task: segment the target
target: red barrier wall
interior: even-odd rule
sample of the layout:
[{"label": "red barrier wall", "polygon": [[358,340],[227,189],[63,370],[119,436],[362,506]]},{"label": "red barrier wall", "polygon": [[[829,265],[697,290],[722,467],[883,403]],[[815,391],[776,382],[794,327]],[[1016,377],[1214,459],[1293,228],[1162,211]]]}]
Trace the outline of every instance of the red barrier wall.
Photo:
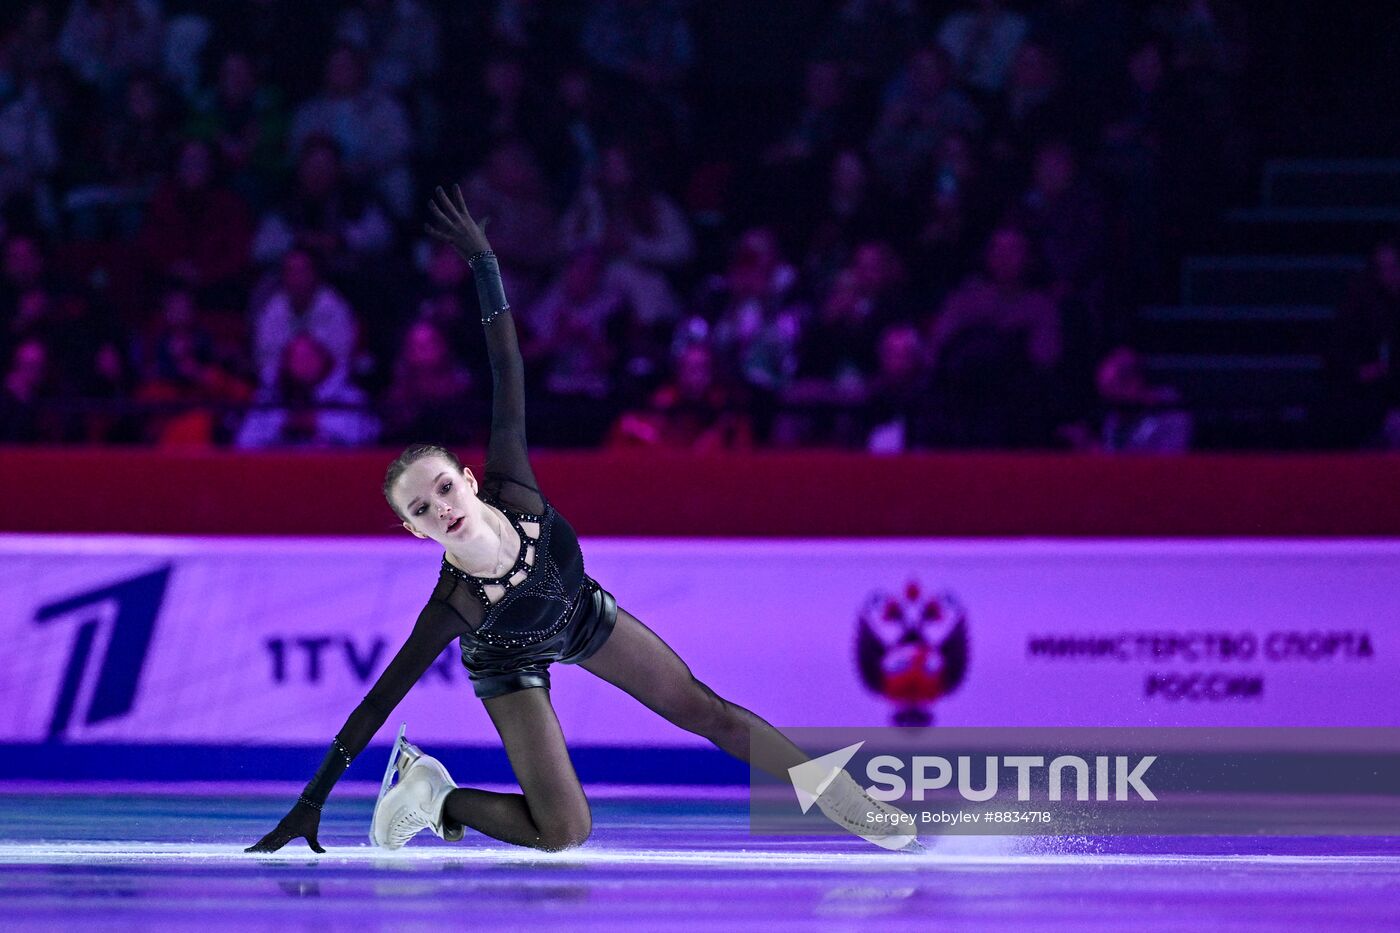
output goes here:
[{"label": "red barrier wall", "polygon": [[[542,488],[582,534],[600,536],[1400,536],[1400,455],[1123,457],[1022,454],[942,454],[880,458],[836,451],[705,456],[643,452],[541,452],[533,459]],[[354,535],[401,534],[379,492],[385,468],[396,452],[302,453],[163,452],[148,449],[0,449],[0,531]],[[481,458],[463,451],[469,466]]]}]

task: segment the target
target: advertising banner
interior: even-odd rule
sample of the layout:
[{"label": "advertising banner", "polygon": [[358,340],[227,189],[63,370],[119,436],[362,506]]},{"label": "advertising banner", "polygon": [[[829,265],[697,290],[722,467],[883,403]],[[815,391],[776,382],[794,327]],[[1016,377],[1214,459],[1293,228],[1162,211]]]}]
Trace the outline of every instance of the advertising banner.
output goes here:
[{"label": "advertising banner", "polygon": [[[962,726],[1400,726],[1394,691],[1400,680],[1400,543],[1385,541],[883,541],[594,539],[583,542],[588,571],[626,611],[659,634],[714,691],[781,727]],[[441,552],[423,541],[26,536],[0,537],[0,744],[52,743],[321,745],[333,736],[402,643],[437,579]],[[570,743],[622,746],[704,745],[580,667],[553,667],[553,702]],[[500,743],[474,695],[454,642],[391,716],[379,739],[405,719],[415,740],[460,745]]]}]

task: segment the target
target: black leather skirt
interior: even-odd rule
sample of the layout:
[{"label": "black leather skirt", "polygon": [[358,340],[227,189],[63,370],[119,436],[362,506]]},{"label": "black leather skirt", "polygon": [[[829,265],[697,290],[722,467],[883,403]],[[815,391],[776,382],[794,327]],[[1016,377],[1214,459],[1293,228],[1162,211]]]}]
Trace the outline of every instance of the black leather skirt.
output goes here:
[{"label": "black leather skirt", "polygon": [[485,644],[465,635],[462,640],[462,656],[477,698],[488,699],[523,689],[550,686],[549,667],[552,663],[577,664],[589,658],[601,648],[614,629],[617,617],[617,600],[586,574],[577,598],[569,611],[571,619],[560,631],[536,644],[505,649]]}]

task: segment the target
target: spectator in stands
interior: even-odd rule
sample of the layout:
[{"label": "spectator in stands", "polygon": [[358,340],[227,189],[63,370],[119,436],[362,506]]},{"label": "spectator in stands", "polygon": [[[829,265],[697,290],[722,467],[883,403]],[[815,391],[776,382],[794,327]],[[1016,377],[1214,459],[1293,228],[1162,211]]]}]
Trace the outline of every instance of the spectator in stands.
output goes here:
[{"label": "spectator in stands", "polygon": [[950,14],[939,29],[938,42],[951,55],[958,78],[972,88],[986,95],[992,95],[1000,91],[1027,30],[1026,20],[1018,14],[1006,9],[1002,0],[973,0],[972,9]]},{"label": "spectator in stands", "polygon": [[464,299],[471,273],[466,263],[448,244],[438,244],[431,247],[413,319],[428,321],[446,335],[449,345],[462,348],[475,347],[481,354],[467,365],[474,371],[486,371],[474,363],[486,363],[483,342],[479,337],[480,325],[476,317],[469,313]]},{"label": "spectator in stands", "polygon": [[852,267],[841,270],[828,290],[815,316],[802,329],[796,352],[794,379],[781,392],[781,409],[772,435],[778,446],[851,442],[856,426],[854,409],[862,400],[866,377],[873,367],[873,349],[876,331],[874,319],[875,304],[862,290],[861,279]]},{"label": "spectator in stands", "polygon": [[265,215],[258,227],[252,248],[255,259],[262,264],[278,263],[293,247],[310,252],[325,271],[350,276],[384,255],[393,246],[393,227],[375,196],[366,187],[352,184],[344,177],[338,148],[329,137],[312,136],[306,140],[298,159],[294,187],[277,209]]},{"label": "spectator in stands", "polygon": [[117,340],[108,338],[99,344],[77,388],[78,395],[90,404],[80,415],[76,429],[79,442],[89,444],[129,444],[143,440],[143,423],[128,407],[135,388],[135,377],[125,353]]},{"label": "spectator in stands", "polygon": [[1172,387],[1151,384],[1147,377],[1141,356],[1129,347],[1121,346],[1109,353],[1097,368],[1096,381],[1104,413],[1096,447],[1106,451],[1151,453],[1184,452],[1190,448],[1193,430],[1193,420],[1190,413],[1180,408],[1181,394]]},{"label": "spectator in stands", "polygon": [[1018,223],[1030,235],[1035,252],[1042,258],[1048,278],[1048,293],[1060,308],[1066,331],[1066,349],[1085,365],[1101,356],[1106,330],[1102,319],[1103,283],[1107,224],[1103,203],[1097,192],[1080,172],[1076,155],[1067,141],[1049,140],[1036,147],[1030,187],[1022,197],[1015,214]]},{"label": "spectator in stands", "polygon": [[1062,349],[1059,314],[1051,294],[1030,285],[1031,244],[1023,231],[1015,227],[1003,227],[993,233],[986,247],[984,272],[970,277],[949,298],[937,316],[931,319],[928,336],[928,350],[935,365],[940,365],[942,352],[962,333],[984,327],[990,328],[994,337],[1007,341],[1023,351],[1027,361],[1037,369],[1048,371],[1058,363]]},{"label": "spectator in stands", "polygon": [[607,281],[607,268],[601,252],[597,247],[583,250],[571,258],[563,272],[535,305],[525,320],[528,332],[523,351],[526,361],[537,361],[529,368],[543,371],[545,389],[554,396],[586,397],[594,408],[606,401],[610,387],[610,372],[618,349],[610,338],[610,322],[624,307],[623,296],[617,287]]},{"label": "spectator in stands", "polygon": [[270,295],[257,313],[254,331],[254,357],[261,386],[267,390],[275,384],[284,361],[286,348],[295,336],[304,332],[313,336],[331,361],[330,385],[347,384],[352,372],[352,358],[356,345],[358,326],[349,304],[323,279],[313,256],[305,250],[293,249],[283,260],[280,287]]},{"label": "spectator in stands", "polygon": [[959,446],[1038,446],[1049,441],[1046,405],[1051,399],[1051,378],[1062,354],[1060,314],[1049,294],[1030,285],[1030,245],[1024,232],[1014,227],[1004,227],[994,232],[986,248],[984,273],[969,277],[947,300],[927,328],[927,353],[937,379],[940,399],[932,405],[942,417],[941,442]]},{"label": "spectator in stands", "polygon": [[81,79],[105,92],[115,91],[132,73],[157,67],[162,46],[164,25],[157,0],[72,0],[58,42],[59,54]]},{"label": "spectator in stands", "polygon": [[370,84],[387,92],[402,92],[429,79],[437,72],[440,62],[439,22],[435,11],[417,0],[357,0],[341,11],[336,24],[335,35],[337,40],[361,51],[368,58]]},{"label": "spectator in stands", "polygon": [[947,51],[931,45],[915,52],[904,71],[886,91],[884,105],[869,146],[873,162],[891,188],[897,191],[909,191],[915,175],[951,133],[975,134],[983,124],[982,116],[966,95],[953,85],[952,65]]},{"label": "spectator in stands", "polygon": [[548,276],[553,273],[559,252],[557,216],[538,163],[531,149],[521,139],[506,139],[493,147],[484,166],[468,178],[463,186],[464,194],[476,213],[492,219],[490,235],[493,249],[511,272],[511,293],[517,303],[527,305],[537,296]]},{"label": "spectator in stands", "polygon": [[1125,71],[1127,79],[1105,105],[1106,117],[1099,134],[1098,169],[1113,202],[1113,213],[1116,219],[1111,266],[1120,285],[1118,291],[1135,299],[1158,299],[1169,293],[1163,272],[1161,220],[1163,173],[1171,109],[1166,88],[1167,75],[1164,52],[1158,41],[1150,40],[1140,44],[1129,54]]},{"label": "spectator in stands", "polygon": [[[12,198],[30,195],[34,188],[44,185],[59,166],[60,152],[51,105],[45,98],[42,73],[36,68],[36,60],[43,55],[40,51],[23,47],[20,43],[35,40],[21,25],[0,39],[0,208],[4,208]],[[53,193],[45,191],[42,196],[51,197]]]},{"label": "spectator in stands", "polygon": [[260,389],[254,399],[254,407],[248,414],[239,430],[235,443],[239,448],[353,446],[374,443],[379,433],[379,421],[366,410],[367,396],[337,375],[336,362],[331,352],[307,332],[291,338],[283,348],[273,383]]},{"label": "spectator in stands", "polygon": [[893,245],[888,241],[877,239],[860,244],[853,255],[849,268],[855,276],[855,285],[860,301],[868,303],[869,313],[877,328],[896,320],[910,317],[910,298],[907,290],[908,276],[905,264]]},{"label": "spectator in stands", "polygon": [[1020,176],[1025,159],[1038,144],[1051,137],[1062,138],[1077,138],[1081,114],[1069,106],[1061,94],[1058,64],[1047,50],[1038,44],[1027,42],[1016,52],[1004,92],[990,109],[989,148],[993,156],[1011,176]]},{"label": "spectator in stands", "polygon": [[46,258],[39,243],[29,236],[15,235],[5,242],[3,276],[0,280],[0,322],[5,326],[0,335],[0,351],[6,352],[28,338],[38,338],[43,345],[50,386],[57,392],[75,392],[88,370],[100,341],[110,336],[110,328],[100,326],[90,314],[87,299],[83,294],[59,287],[59,280],[48,275]]},{"label": "spectator in stands", "polygon": [[406,218],[412,209],[414,190],[407,164],[413,145],[408,118],[403,108],[393,97],[368,84],[362,55],[351,47],[342,45],[331,52],[327,60],[322,93],[299,106],[293,118],[290,135],[290,147],[299,153],[307,139],[314,135],[330,136],[342,152],[346,170],[353,181],[372,185],[395,217]]},{"label": "spectator in stands", "polygon": [[611,442],[612,446],[637,446],[685,449],[700,452],[751,447],[753,431],[747,416],[739,405],[738,397],[721,382],[716,374],[713,355],[705,344],[697,342],[685,346],[675,360],[673,380],[656,391],[647,410],[624,413],[613,427]]},{"label": "spectator in stands", "polygon": [[[1104,0],[975,1],[942,7],[912,0],[831,0],[814,22],[807,4],[715,11],[683,0],[586,0],[570,13],[542,0],[491,0],[482,10],[430,0],[342,0],[336,3],[50,0],[0,15],[0,228],[15,274],[0,283],[0,361],[29,336],[44,345],[51,393],[128,391],[106,316],[144,315],[151,285],[193,284],[209,329],[238,359],[182,332],[170,335],[187,377],[161,385],[161,398],[238,396],[197,386],[210,367],[269,385],[289,339],[308,331],[328,348],[338,377],[376,393],[388,388],[410,325],[429,320],[475,375],[487,372],[468,270],[453,252],[399,237],[412,223],[414,172],[463,178],[513,276],[511,296],[520,307],[558,303],[571,340],[543,338],[539,374],[564,398],[644,409],[689,343],[702,340],[723,381],[738,378],[750,432],[773,441],[772,399],[790,383],[817,380],[850,420],[794,428],[776,440],[867,443],[858,390],[876,377],[886,332],[896,359],[910,344],[899,323],[938,307],[945,313],[918,326],[935,364],[936,413],[970,401],[953,426],[929,425],[935,443],[1031,443],[1006,424],[1050,420],[1029,389],[1060,373],[1082,407],[1098,403],[1097,371],[1107,349],[1125,343],[1133,306],[1176,298],[1171,268],[1225,203],[1244,161],[1237,91],[1264,118],[1283,111],[1266,83],[1240,81],[1245,32],[1234,0],[1157,0],[1141,7]],[[968,276],[996,224],[1024,227],[1045,278]],[[212,204],[225,184],[255,212],[254,259],[266,280],[217,269],[240,225]],[[232,427],[210,416],[156,423],[161,442],[223,440]],[[790,112],[769,111],[748,89],[796,88]],[[975,387],[1009,400],[983,419]],[[898,443],[916,447],[930,435],[916,417]],[[1353,407],[1379,385],[1337,388]],[[208,150],[212,146],[221,184],[202,181]],[[224,327],[209,298],[241,309]],[[750,28],[735,43],[709,41],[737,24]],[[703,51],[703,89],[685,85]],[[1359,372],[1371,363],[1352,352],[1342,369]],[[199,61],[210,67],[208,87],[196,87]],[[589,284],[561,297],[572,276]],[[54,435],[80,435],[78,418]],[[44,275],[45,255],[63,275]]]},{"label": "spectator in stands", "polygon": [[826,163],[838,147],[848,146],[854,142],[856,114],[852,110],[841,65],[837,62],[819,60],[806,63],[802,103],[794,117],[780,132],[775,142],[764,151],[763,159],[769,165],[801,170],[813,165]]},{"label": "spectator in stands", "polygon": [[824,293],[838,274],[849,262],[858,244],[872,239],[888,228],[894,209],[881,195],[860,152],[854,149],[845,149],[836,154],[830,165],[826,198],[822,201],[811,200],[815,213],[804,225],[809,231],[802,267],[807,285],[819,293]]},{"label": "spectator in stands", "polygon": [[[539,121],[523,61],[514,55],[496,54],[483,64],[481,82],[484,100],[473,107],[474,113],[469,134],[483,141],[490,141],[526,138],[538,128]],[[480,150],[480,143],[475,139],[469,139],[467,151],[475,156]]]},{"label": "spectator in stands", "polygon": [[138,243],[154,275],[164,280],[179,282],[202,293],[203,301],[221,307],[235,307],[239,302],[238,287],[248,266],[252,219],[245,200],[217,181],[214,151],[209,143],[190,139],[179,148],[172,177],[154,193]]},{"label": "spectator in stands", "polygon": [[225,167],[232,189],[259,206],[273,194],[285,170],[285,143],[289,125],[280,90],[260,78],[251,57],[242,51],[227,52],[219,63],[215,84],[198,95],[186,129],[189,136],[211,142]]},{"label": "spectator in stands", "polygon": [[1400,241],[1388,238],[1373,246],[1366,269],[1352,281],[1339,307],[1327,355],[1330,392],[1321,419],[1327,445],[1349,447],[1377,443],[1389,410],[1400,406],[1400,380],[1397,376],[1396,354],[1400,354]]},{"label": "spectator in stands", "polygon": [[842,0],[818,45],[818,54],[843,63],[853,80],[874,84],[883,83],[913,51],[914,45],[932,33],[932,27],[918,0]]},{"label": "spectator in stands", "polygon": [[588,247],[600,247],[617,270],[612,272],[625,287],[629,303],[641,320],[652,321],[674,317],[677,305],[666,273],[684,268],[694,256],[694,241],[688,222],[679,207],[647,179],[625,147],[613,145],[603,151],[596,174],[582,187],[562,220],[562,246],[571,254]]},{"label": "spectator in stands", "polygon": [[918,329],[910,323],[896,323],[885,328],[878,337],[877,367],[863,387],[865,448],[872,453],[899,453],[921,443],[926,409],[929,403],[928,375]]},{"label": "spectator in stands", "polygon": [[580,37],[580,46],[585,55],[599,68],[636,83],[659,99],[673,100],[682,79],[691,67],[694,57],[694,42],[680,2],[676,0],[597,0],[589,4]]},{"label": "spectator in stands", "polygon": [[914,289],[939,301],[957,284],[962,272],[974,264],[975,250],[985,241],[990,224],[994,195],[989,189],[988,178],[972,142],[966,135],[954,134],[945,138],[931,166],[930,177],[916,193],[928,205],[919,220],[914,239]]},{"label": "spectator in stands", "polygon": [[3,261],[0,265],[0,323],[7,332],[16,332],[22,318],[28,316],[20,310],[36,296],[47,296],[53,287],[48,274],[46,257],[38,240],[31,236],[16,233],[6,239],[3,246]]},{"label": "spectator in stands", "polygon": [[163,297],[159,322],[143,354],[141,382],[133,394],[137,402],[155,407],[145,430],[147,439],[160,446],[209,446],[224,438],[225,406],[244,406],[252,399],[252,386],[219,360],[215,336],[204,324],[193,293],[179,287],[168,290]]},{"label": "spectator in stands", "polygon": [[611,115],[605,106],[592,75],[582,66],[565,69],[558,79],[551,104],[546,110],[542,120],[544,142],[539,152],[562,191],[572,192],[595,170],[607,137],[616,132]]},{"label": "spectator in stands", "polygon": [[1167,74],[1164,50],[1158,41],[1150,39],[1139,44],[1127,58],[1125,71],[1127,80],[1119,85],[1120,90],[1107,106],[1107,119],[1103,127],[1103,137],[1106,145],[1144,149],[1156,155],[1161,151],[1164,113],[1164,90]]},{"label": "spectator in stands", "polygon": [[18,343],[11,354],[0,388],[0,441],[7,443],[29,443],[62,441],[61,428],[55,422],[53,413],[41,411],[41,405],[51,397],[53,380],[47,347],[39,337],[30,337]]},{"label": "spectator in stands", "polygon": [[[795,298],[797,272],[783,257],[774,232],[767,228],[753,228],[743,235],[724,276],[711,278],[698,304],[711,334],[710,349],[714,351],[726,376],[740,381],[765,398],[782,391],[796,371],[796,351],[805,309]],[[684,330],[678,340],[687,340]]]},{"label": "spectator in stands", "polygon": [[852,267],[841,272],[827,293],[816,315],[803,330],[798,352],[797,382],[787,392],[787,400],[795,402],[833,402],[852,399],[858,394],[866,375],[873,369],[875,339],[878,332],[875,303],[862,287],[861,279]]},{"label": "spectator in stands", "polygon": [[391,382],[384,398],[384,441],[407,444],[428,437],[443,438],[444,442],[465,443],[475,439],[474,420],[469,415],[474,380],[471,373],[452,351],[443,331],[428,320],[419,320],[409,327],[393,367]]},{"label": "spectator in stands", "polygon": [[779,420],[784,444],[803,437],[809,442],[855,443],[858,426],[856,407],[863,401],[867,380],[876,367],[876,344],[883,329],[903,316],[904,306],[898,295],[904,280],[904,267],[887,242],[874,241],[860,245],[850,265],[838,275],[815,316],[803,326],[796,354],[796,378],[782,393],[788,409]]},{"label": "spectator in stands", "polygon": [[96,157],[100,175],[90,184],[69,190],[67,206],[73,213],[74,229],[83,238],[98,238],[109,234],[120,238],[134,235],[139,229],[147,203],[169,165],[177,141],[176,126],[169,97],[154,75],[138,72],[127,82],[123,110],[97,122],[89,130],[96,142]]}]

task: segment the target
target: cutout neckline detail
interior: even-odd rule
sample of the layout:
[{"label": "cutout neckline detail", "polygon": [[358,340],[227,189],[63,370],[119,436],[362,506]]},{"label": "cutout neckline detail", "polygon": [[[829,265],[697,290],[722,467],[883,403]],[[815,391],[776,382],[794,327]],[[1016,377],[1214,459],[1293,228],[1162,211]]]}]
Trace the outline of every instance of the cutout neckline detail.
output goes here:
[{"label": "cutout neckline detail", "polygon": [[526,555],[531,545],[536,547],[536,564],[539,560],[538,547],[539,538],[543,531],[544,515],[538,516],[526,513],[520,513],[525,519],[533,522],[540,526],[540,533],[533,538],[527,535],[515,510],[497,502],[487,502],[502,513],[515,529],[520,539],[520,545],[514,561],[504,574],[494,577],[487,577],[470,574],[449,561],[445,552],[443,559],[444,566],[459,577],[484,585],[500,586],[507,590],[525,583],[523,579],[517,584],[513,584],[509,581],[524,568],[527,580],[534,565],[526,561]]}]

